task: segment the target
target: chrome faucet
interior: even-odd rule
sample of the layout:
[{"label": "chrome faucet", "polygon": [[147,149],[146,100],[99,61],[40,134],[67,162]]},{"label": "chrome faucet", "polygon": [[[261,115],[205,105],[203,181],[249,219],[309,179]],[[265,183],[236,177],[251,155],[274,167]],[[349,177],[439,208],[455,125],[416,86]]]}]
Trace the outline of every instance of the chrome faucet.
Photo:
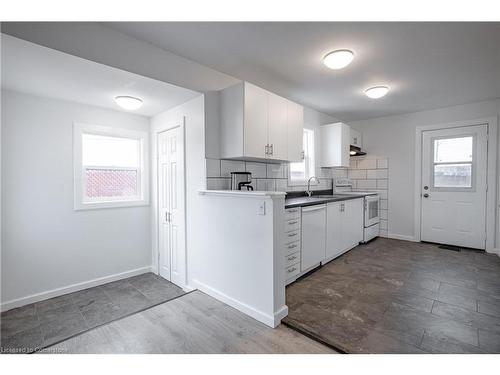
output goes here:
[{"label": "chrome faucet", "polygon": [[311,197],[312,193],[311,189],[310,191],[310,186],[311,180],[315,180],[319,185],[319,179],[317,177],[313,176],[309,178],[307,186],[307,190],[306,192],[309,197]]}]

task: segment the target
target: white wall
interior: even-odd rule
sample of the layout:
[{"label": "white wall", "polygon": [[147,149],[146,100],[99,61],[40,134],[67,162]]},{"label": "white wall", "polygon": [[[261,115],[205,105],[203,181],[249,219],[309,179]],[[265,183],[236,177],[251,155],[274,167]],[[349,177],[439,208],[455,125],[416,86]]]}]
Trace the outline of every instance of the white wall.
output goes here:
[{"label": "white wall", "polygon": [[[194,259],[198,256],[199,252],[207,251],[205,244],[201,243],[197,235],[200,226],[204,225],[204,213],[200,211],[199,196],[198,191],[205,188],[206,173],[205,162],[205,129],[204,106],[204,94],[196,98],[162,113],[151,119],[152,129],[152,154],[153,158],[152,181],[156,181],[157,175],[156,157],[157,153],[157,145],[153,137],[159,129],[163,129],[170,124],[175,124],[185,118],[185,136],[186,206],[186,230],[187,268],[186,283],[183,287],[189,287],[191,277],[190,273]],[[153,223],[152,227],[153,259],[153,267],[157,269],[158,254],[157,249],[158,244],[157,225],[157,194],[156,183],[152,187]]]},{"label": "white wall", "polygon": [[2,91],[2,251],[1,304],[99,278],[139,269],[143,272],[151,266],[150,239],[150,206],[79,211],[73,211],[73,122],[79,122],[149,131],[149,118],[63,101],[37,97],[9,91]]},{"label": "white wall", "polygon": [[348,123],[354,128],[362,132],[364,147],[369,155],[386,156],[389,160],[390,169],[389,188],[389,236],[405,238],[410,240],[414,238],[414,203],[415,159],[415,127],[495,116],[500,115],[500,101],[494,100],[407,114],[359,121]]}]

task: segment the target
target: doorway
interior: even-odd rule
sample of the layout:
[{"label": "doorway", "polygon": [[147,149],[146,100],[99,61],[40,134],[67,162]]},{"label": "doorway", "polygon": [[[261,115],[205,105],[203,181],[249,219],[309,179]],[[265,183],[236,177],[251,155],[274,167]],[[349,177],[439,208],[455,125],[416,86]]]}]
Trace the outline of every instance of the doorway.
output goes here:
[{"label": "doorway", "polygon": [[488,151],[488,124],[428,130],[422,132],[422,161],[420,194],[421,200],[421,240],[436,243],[480,249],[486,249],[486,211],[487,189]]},{"label": "doorway", "polygon": [[182,123],[157,134],[158,166],[157,174],[158,180],[158,272],[160,276],[183,288],[185,277],[184,257],[185,251],[185,202],[184,197],[185,187],[184,146],[184,128]]}]

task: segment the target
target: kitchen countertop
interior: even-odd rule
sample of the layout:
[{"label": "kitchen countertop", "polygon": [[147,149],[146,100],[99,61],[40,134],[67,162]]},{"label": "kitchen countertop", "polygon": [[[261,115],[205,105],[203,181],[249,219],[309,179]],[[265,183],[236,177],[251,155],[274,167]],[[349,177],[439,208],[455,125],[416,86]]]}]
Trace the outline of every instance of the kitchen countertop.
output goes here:
[{"label": "kitchen countertop", "polygon": [[346,194],[337,193],[332,197],[327,198],[315,197],[314,195],[310,197],[306,196],[296,196],[288,198],[285,198],[285,209],[297,207],[302,207],[327,203],[332,202],[342,201],[360,198],[371,194],[365,193],[356,194],[352,193]]}]

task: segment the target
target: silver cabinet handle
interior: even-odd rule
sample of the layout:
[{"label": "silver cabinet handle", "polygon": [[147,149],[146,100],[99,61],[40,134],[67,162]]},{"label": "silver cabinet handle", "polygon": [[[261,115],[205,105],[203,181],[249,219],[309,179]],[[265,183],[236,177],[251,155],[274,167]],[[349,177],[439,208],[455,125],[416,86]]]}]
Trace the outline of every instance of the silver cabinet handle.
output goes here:
[{"label": "silver cabinet handle", "polygon": [[271,144],[270,147],[270,154],[272,157],[273,153],[273,144]]},{"label": "silver cabinet handle", "polygon": [[299,221],[294,221],[292,222],[288,222],[289,225],[297,224],[298,222]]},{"label": "silver cabinet handle", "polygon": [[290,273],[295,271],[296,270],[298,269],[294,267],[289,269],[288,268],[287,272]]},{"label": "silver cabinet handle", "polygon": [[265,155],[269,155],[269,146],[267,143],[265,146]]},{"label": "silver cabinet handle", "polygon": [[288,234],[288,238],[289,237],[297,236],[297,233],[290,233],[292,234]]},{"label": "silver cabinet handle", "polygon": [[169,221],[169,217],[168,212],[165,212],[165,221],[168,222]]},{"label": "silver cabinet handle", "polygon": [[298,246],[297,244],[291,244],[293,245],[289,245],[288,248],[290,249],[294,248]]},{"label": "silver cabinet handle", "polygon": [[298,209],[293,209],[288,211],[289,213],[293,213],[298,212]]},{"label": "silver cabinet handle", "polygon": [[287,258],[289,259],[287,260],[291,261],[297,258],[296,256],[292,256]]}]

